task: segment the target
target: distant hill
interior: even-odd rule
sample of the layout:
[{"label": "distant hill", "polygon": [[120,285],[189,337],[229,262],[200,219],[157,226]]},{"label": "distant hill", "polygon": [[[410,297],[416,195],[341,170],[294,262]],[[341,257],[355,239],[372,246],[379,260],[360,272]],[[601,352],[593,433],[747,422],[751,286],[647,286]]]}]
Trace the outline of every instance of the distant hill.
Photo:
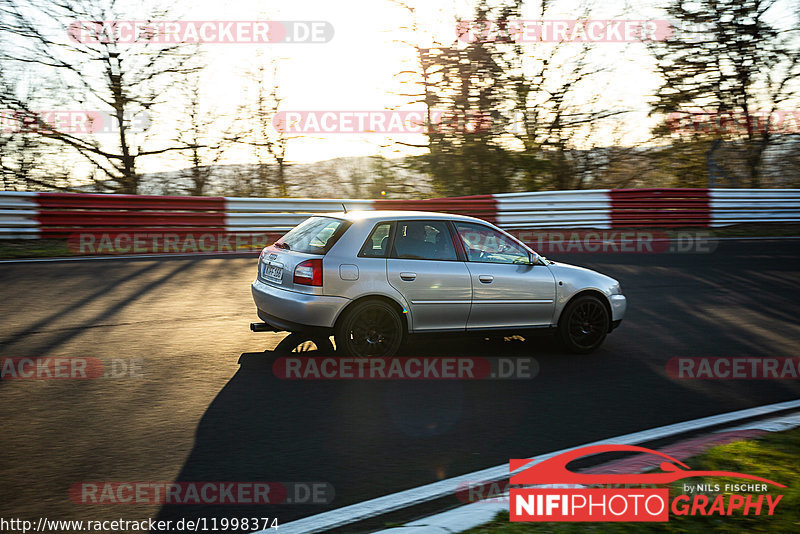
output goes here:
[{"label": "distant hill", "polygon": [[[286,165],[284,171],[287,186],[285,195],[281,193],[276,165],[238,164],[206,166],[198,169],[207,179],[202,194],[208,196],[226,196],[336,198],[380,198],[382,189],[386,191],[386,198],[428,198],[436,196],[428,176],[413,169],[414,156],[390,160],[376,155],[359,157],[342,157],[317,162]],[[746,187],[749,181],[744,160],[747,155],[737,143],[724,142],[715,149],[710,159],[708,153],[697,154],[700,172],[697,176],[673,175],[662,166],[669,161],[671,145],[626,148],[607,147],[573,151],[572,158],[595,170],[584,171],[582,188],[693,187],[705,187],[709,182],[705,173],[710,163],[717,165],[713,182],[716,187]],[[788,137],[767,148],[763,158],[762,187],[800,187],[800,140]],[[138,194],[167,195],[185,195],[193,193],[192,169],[143,174]],[[507,192],[531,190],[519,174],[511,183]],[[94,185],[78,188],[86,191],[97,191]],[[667,153],[666,160],[660,161],[659,153]]]},{"label": "distant hill", "polygon": [[[311,163],[293,164],[286,166],[284,171],[290,197],[329,198],[376,198],[382,189],[387,189],[387,198],[410,195],[421,197],[433,195],[433,191],[425,176],[408,168],[406,159],[392,160],[367,156],[363,157],[342,157]],[[213,196],[278,196],[277,165],[234,164],[202,167],[198,170],[207,176],[203,194]],[[143,174],[139,194],[168,195],[186,195],[192,190],[191,168],[182,170]]]}]

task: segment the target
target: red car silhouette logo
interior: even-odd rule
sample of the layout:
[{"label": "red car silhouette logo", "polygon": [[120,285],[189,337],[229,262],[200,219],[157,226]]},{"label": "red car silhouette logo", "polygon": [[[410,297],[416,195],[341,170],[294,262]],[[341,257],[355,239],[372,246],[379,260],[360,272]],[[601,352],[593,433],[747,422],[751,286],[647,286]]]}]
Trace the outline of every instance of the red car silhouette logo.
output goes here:
[{"label": "red car silhouette logo", "polygon": [[[787,486],[756,476],[741,473],[721,471],[702,471],[692,470],[685,464],[661,452],[641,447],[629,445],[593,445],[569,451],[539,462],[510,478],[510,483],[519,485],[564,484],[594,485],[617,484],[667,484],[681,479],[693,477],[708,477],[712,476],[740,478],[763,482],[783,488]],[[660,464],[661,472],[626,474],[598,474],[576,473],[567,469],[567,464],[580,457],[606,452],[621,452],[651,453],[667,460]],[[510,459],[510,471],[514,472],[521,467],[534,461],[530,459]]]}]

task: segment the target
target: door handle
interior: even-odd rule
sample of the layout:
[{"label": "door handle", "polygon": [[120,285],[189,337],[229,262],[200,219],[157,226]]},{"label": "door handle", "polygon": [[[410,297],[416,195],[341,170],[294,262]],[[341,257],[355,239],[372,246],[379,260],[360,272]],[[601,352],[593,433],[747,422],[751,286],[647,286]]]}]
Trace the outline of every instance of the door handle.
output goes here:
[{"label": "door handle", "polygon": [[410,272],[401,272],[400,274],[400,278],[404,281],[414,281],[416,278],[416,273]]},{"label": "door handle", "polygon": [[493,280],[493,276],[491,275],[479,275],[479,281],[487,284],[492,282]]}]

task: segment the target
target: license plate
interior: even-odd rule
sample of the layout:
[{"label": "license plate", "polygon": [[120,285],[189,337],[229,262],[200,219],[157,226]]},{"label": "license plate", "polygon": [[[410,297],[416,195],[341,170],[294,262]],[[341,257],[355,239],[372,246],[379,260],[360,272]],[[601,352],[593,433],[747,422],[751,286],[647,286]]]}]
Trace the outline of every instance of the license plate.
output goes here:
[{"label": "license plate", "polygon": [[271,281],[279,283],[283,282],[282,281],[282,266],[277,265],[273,265],[267,264],[264,269],[264,277]]}]

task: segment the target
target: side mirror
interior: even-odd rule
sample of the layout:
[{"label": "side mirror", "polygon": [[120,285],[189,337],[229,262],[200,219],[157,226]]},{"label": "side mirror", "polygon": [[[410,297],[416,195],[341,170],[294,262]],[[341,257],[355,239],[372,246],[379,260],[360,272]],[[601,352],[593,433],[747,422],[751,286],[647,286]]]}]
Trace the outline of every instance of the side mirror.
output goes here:
[{"label": "side mirror", "polygon": [[537,254],[528,252],[529,260],[529,264],[532,265],[538,265],[541,263]]}]

